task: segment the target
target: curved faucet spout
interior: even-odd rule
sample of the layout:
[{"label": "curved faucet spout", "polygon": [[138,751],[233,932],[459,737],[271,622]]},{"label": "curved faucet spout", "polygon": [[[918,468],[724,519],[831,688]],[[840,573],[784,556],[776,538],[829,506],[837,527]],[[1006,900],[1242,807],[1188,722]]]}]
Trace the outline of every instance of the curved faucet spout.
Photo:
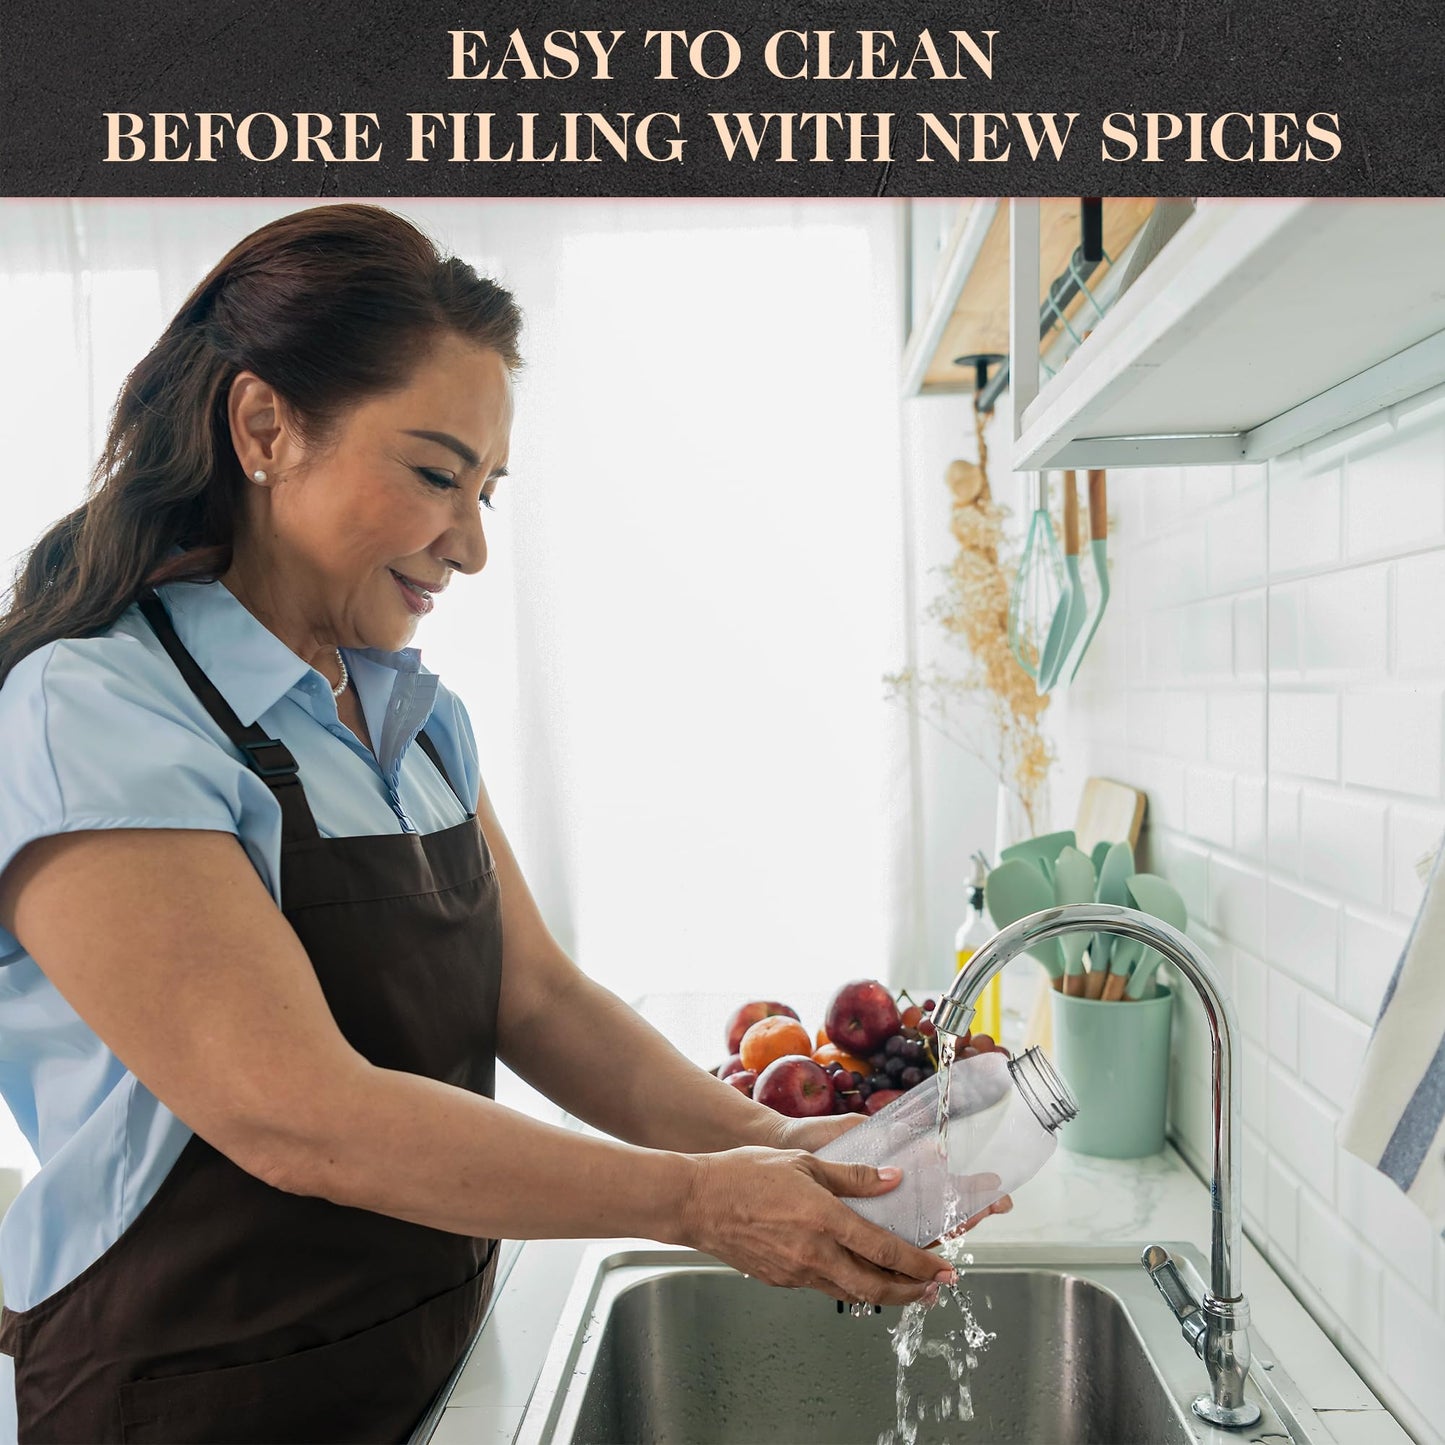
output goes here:
[{"label": "curved faucet spout", "polygon": [[[1240,1146],[1238,1024],[1235,1011],[1213,964],[1187,936],[1161,920],[1132,908],[1097,903],[1061,905],[1031,914],[1003,928],[975,952],[960,969],[932,1016],[938,1031],[959,1037],[969,1029],[977,999],[986,984],[1014,957],[1037,944],[1074,932],[1106,933],[1142,942],[1173,963],[1203,1004],[1211,1038],[1212,1081],[1211,1100],[1212,1174],[1211,1283],[1201,1309],[1210,1335],[1200,1341],[1213,1386],[1213,1396],[1196,1401],[1196,1411],[1215,1422],[1239,1427],[1258,1418],[1258,1407],[1243,1398],[1243,1381],[1250,1361],[1246,1309],[1240,1281],[1242,1243],[1240,1179],[1237,1164]],[[1089,1003],[1089,1007],[1128,1007],[1128,1003]]]}]

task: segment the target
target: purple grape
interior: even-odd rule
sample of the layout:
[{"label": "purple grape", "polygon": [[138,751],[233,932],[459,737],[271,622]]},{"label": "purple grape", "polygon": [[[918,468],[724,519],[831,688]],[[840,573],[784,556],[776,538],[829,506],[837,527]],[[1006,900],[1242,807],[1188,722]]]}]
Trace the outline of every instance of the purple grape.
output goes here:
[{"label": "purple grape", "polygon": [[885,1067],[885,1073],[892,1080],[898,1080],[906,1070],[907,1066],[902,1058],[896,1055],[889,1058]]},{"label": "purple grape", "polygon": [[922,1043],[909,1041],[901,1051],[901,1055],[909,1065],[920,1065],[926,1056]]},{"label": "purple grape", "polygon": [[884,1055],[890,1058],[899,1055],[905,1047],[907,1041],[900,1035],[895,1034],[887,1039],[884,1046]]},{"label": "purple grape", "polygon": [[881,1072],[886,1062],[887,1054],[881,1051],[870,1056],[868,1061],[873,1068],[875,1072]]},{"label": "purple grape", "polygon": [[893,1088],[893,1081],[886,1073],[878,1072],[871,1076],[865,1081],[872,1092],[880,1090]]},{"label": "purple grape", "polygon": [[900,1078],[900,1083],[904,1089],[911,1089],[924,1081],[925,1073],[921,1068],[914,1066],[903,1069]]}]

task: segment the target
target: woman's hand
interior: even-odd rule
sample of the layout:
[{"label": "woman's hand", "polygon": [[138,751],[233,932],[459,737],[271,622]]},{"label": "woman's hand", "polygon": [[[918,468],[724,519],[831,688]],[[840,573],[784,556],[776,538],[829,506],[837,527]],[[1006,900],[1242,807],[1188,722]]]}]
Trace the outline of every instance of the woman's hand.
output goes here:
[{"label": "woman's hand", "polygon": [[747,1147],[692,1156],[697,1171],[684,1210],[682,1240],[765,1282],[786,1287],[812,1287],[836,1299],[902,1306],[935,1293],[937,1283],[954,1283],[955,1271],[935,1256],[864,1220],[837,1197],[865,1197],[887,1193],[902,1175],[864,1165],[826,1162],[802,1150]]}]

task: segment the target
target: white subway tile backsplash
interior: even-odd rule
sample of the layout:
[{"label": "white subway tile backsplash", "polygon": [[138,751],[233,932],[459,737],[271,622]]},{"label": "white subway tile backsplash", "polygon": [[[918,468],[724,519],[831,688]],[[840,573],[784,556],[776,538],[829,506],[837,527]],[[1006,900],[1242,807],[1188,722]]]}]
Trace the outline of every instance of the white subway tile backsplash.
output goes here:
[{"label": "white subway tile backsplash", "polygon": [[1201,763],[1208,760],[1208,694],[1202,691],[1176,689],[1164,694],[1163,701],[1166,734],[1164,751],[1186,763]]},{"label": "white subway tile backsplash", "polygon": [[1265,928],[1265,878],[1259,870],[1246,867],[1216,855],[1209,860],[1209,925],[1233,945],[1256,954],[1264,954]]},{"label": "white subway tile backsplash", "polygon": [[1425,689],[1351,692],[1344,695],[1342,717],[1342,777],[1348,785],[1378,788],[1415,797],[1438,798],[1441,786],[1442,750],[1442,696],[1439,687]]},{"label": "white subway tile backsplash", "polygon": [[1445,835],[1445,808],[1395,804],[1390,811],[1390,829],[1389,908],[1398,915],[1413,918],[1419,907],[1424,887],[1416,868],[1417,862],[1424,854],[1438,850]]},{"label": "white subway tile backsplash", "polygon": [[1208,698],[1208,759],[1210,763],[1237,772],[1258,773],[1264,770],[1266,763],[1266,700],[1263,686],[1244,689],[1212,692]]},{"label": "white subway tile backsplash", "polygon": [[1332,692],[1281,691],[1273,690],[1269,700],[1269,764],[1271,771],[1333,781],[1339,776],[1339,698]]},{"label": "white subway tile backsplash", "polygon": [[1207,522],[1208,550],[1208,585],[1210,593],[1234,592],[1256,585],[1264,579],[1266,568],[1266,493],[1261,486],[1235,495],[1210,509]]},{"label": "white subway tile backsplash", "polygon": [[1402,675],[1428,674],[1437,678],[1445,671],[1445,561],[1445,552],[1434,552],[1403,559],[1395,564],[1395,670]]},{"label": "white subway tile backsplash", "polygon": [[1384,1283],[1380,1356],[1390,1377],[1401,1389],[1415,1414],[1428,1421],[1441,1422],[1445,1417],[1445,1321],[1404,1284],[1387,1272]]},{"label": "white subway tile backsplash", "polygon": [[1268,1059],[1265,1051],[1246,1041],[1242,1050],[1242,1089],[1241,1112],[1245,1121],[1263,1135],[1268,1132]]},{"label": "white subway tile backsplash", "polygon": [[[1306,1083],[1342,1111],[1351,1104],[1370,1033],[1369,1027],[1336,1005],[1306,991],[1302,993],[1300,1002],[1299,1037],[1300,1074]],[[1273,974],[1270,986],[1278,976]]]},{"label": "white subway tile backsplash", "polygon": [[1423,1212],[1402,1193],[1390,1178],[1341,1148],[1337,1164],[1338,1205],[1340,1216],[1375,1248],[1392,1270],[1427,1303],[1433,1300],[1435,1288],[1435,1251],[1440,1238]]},{"label": "white subway tile backsplash", "polygon": [[1267,654],[1266,602],[1263,590],[1239,595],[1234,602],[1234,657],[1236,678],[1242,681],[1261,681],[1266,671]]},{"label": "white subway tile backsplash", "polygon": [[1302,790],[1300,829],[1300,871],[1305,883],[1377,906],[1384,904],[1386,844],[1386,806],[1381,799],[1307,786]]},{"label": "white subway tile backsplash", "polygon": [[1332,901],[1305,893],[1284,883],[1271,881],[1268,887],[1268,959],[1321,994],[1333,995],[1335,991],[1340,908]]},{"label": "white subway tile backsplash", "polygon": [[1373,1355],[1379,1352],[1380,1342],[1382,1269],[1371,1256],[1355,1247],[1349,1231],[1336,1216],[1307,1190],[1301,1190],[1299,1202],[1299,1265],[1304,1274],[1347,1329]]},{"label": "white subway tile backsplash", "polygon": [[1231,949],[1234,966],[1234,999],[1241,1026],[1247,1038],[1261,1045],[1266,1045],[1268,1024],[1267,982],[1268,974],[1266,967],[1259,959],[1241,949]]},{"label": "white subway tile backsplash", "polygon": [[1272,1059],[1295,1074],[1299,1071],[1300,1004],[1302,992],[1300,986],[1279,971],[1272,971],[1267,984],[1269,1018],[1268,1047]]},{"label": "white subway tile backsplash", "polygon": [[1293,876],[1299,873],[1300,853],[1300,832],[1299,821],[1301,788],[1295,784],[1270,780],[1267,789],[1267,821],[1269,864],[1274,872]]},{"label": "white subway tile backsplash", "polygon": [[1271,575],[1322,567],[1337,561],[1341,552],[1340,479],[1338,468],[1306,476],[1302,468],[1296,467],[1271,478],[1269,486],[1269,562]]},{"label": "white subway tile backsplash", "polygon": [[1388,568],[1381,564],[1334,572],[1306,583],[1304,590],[1300,644],[1300,664],[1305,673],[1350,674],[1354,678],[1386,673],[1389,663],[1387,633]]},{"label": "white subway tile backsplash", "polygon": [[1268,1071],[1268,1141],[1270,1147],[1316,1195],[1328,1202],[1334,1197],[1334,1137],[1335,1115],[1329,1108],[1297,1084],[1287,1069],[1272,1063]]},{"label": "white subway tile backsplash", "polygon": [[1267,1199],[1268,1185],[1267,1166],[1268,1154],[1262,1138],[1247,1126],[1243,1131],[1243,1157],[1244,1175],[1241,1186],[1241,1195],[1246,1224],[1255,1236],[1267,1233]]},{"label": "white subway tile backsplash", "polygon": [[1225,848],[1231,848],[1234,842],[1233,795],[1233,775],[1218,769],[1188,768],[1185,775],[1185,821],[1187,831],[1195,837]]},{"label": "white subway tile backsplash", "polygon": [[1152,536],[1176,526],[1184,513],[1184,468],[1151,468],[1145,481],[1141,483],[1144,515],[1143,519],[1146,535]]},{"label": "white subway tile backsplash", "polygon": [[1263,777],[1235,776],[1234,781],[1235,807],[1235,850],[1247,859],[1261,863],[1267,862],[1266,787]]},{"label": "white subway tile backsplash", "polygon": [[1267,1233],[1271,1250],[1280,1250],[1287,1259],[1296,1259],[1298,1255],[1298,1242],[1299,1187],[1293,1177],[1276,1159],[1269,1159],[1267,1165]]},{"label": "white subway tile backsplash", "polygon": [[1304,599],[1302,586],[1271,588],[1266,601],[1267,624],[1268,670],[1270,677],[1288,680],[1299,676],[1302,664],[1301,634]]},{"label": "white subway tile backsplash", "polygon": [[1357,1018],[1370,1025],[1376,1020],[1384,993],[1408,938],[1408,923],[1370,918],[1345,909],[1344,934],[1339,974],[1338,1000]]},{"label": "white subway tile backsplash", "polygon": [[1427,543],[1445,540],[1445,431],[1431,426],[1405,436],[1391,437],[1386,444],[1362,455],[1352,455],[1346,465],[1345,552],[1350,557],[1416,551]]},{"label": "white subway tile backsplash", "polygon": [[1217,682],[1228,681],[1233,676],[1233,601],[1227,598],[1190,603],[1179,610],[1177,644],[1182,675],[1193,683],[1204,677]]},{"label": "white subway tile backsplash", "polygon": [[[1221,968],[1240,1017],[1245,1214],[1251,1231],[1335,1337],[1353,1352],[1421,1440],[1445,1445],[1445,1243],[1388,1181],[1338,1147],[1336,1121],[1352,1103],[1373,1022],[1422,895],[1414,861],[1445,834],[1445,385],[1261,467],[1131,472],[1126,524],[1110,540],[1117,566],[1111,647],[1049,719],[1065,740],[1069,789],[1102,766],[1150,795],[1138,866],[1165,874],[1184,895],[1193,935]],[[1174,1139],[1197,1167],[1207,1168],[1209,1103],[1204,1031],[1181,1011],[1172,1076]]]}]

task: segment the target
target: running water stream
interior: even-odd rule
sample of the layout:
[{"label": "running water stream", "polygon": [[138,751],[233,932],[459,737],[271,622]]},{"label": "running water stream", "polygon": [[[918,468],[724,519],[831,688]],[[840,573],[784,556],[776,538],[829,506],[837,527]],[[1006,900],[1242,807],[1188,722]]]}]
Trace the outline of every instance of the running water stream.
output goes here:
[{"label": "running water stream", "polygon": [[[971,1387],[966,1375],[976,1367],[979,1353],[995,1338],[975,1320],[964,1274],[974,1257],[967,1250],[959,1201],[948,1162],[951,1070],[955,1053],[954,1037],[940,1033],[937,1037],[939,1051],[938,1086],[939,1093],[937,1147],[944,1164],[945,1191],[941,1254],[958,1272],[955,1286],[940,1286],[936,1302],[931,1306],[922,1302],[906,1305],[898,1325],[889,1331],[898,1362],[895,1424],[879,1434],[877,1445],[917,1445],[920,1424],[931,1415],[934,1420],[971,1420],[974,1414]],[[945,1394],[934,1402],[920,1395],[916,1400],[907,1373],[919,1355],[943,1358],[958,1393]],[[941,1335],[925,1340],[925,1322],[935,1313],[944,1314],[953,1308],[959,1312],[959,1323],[945,1322]]]}]

